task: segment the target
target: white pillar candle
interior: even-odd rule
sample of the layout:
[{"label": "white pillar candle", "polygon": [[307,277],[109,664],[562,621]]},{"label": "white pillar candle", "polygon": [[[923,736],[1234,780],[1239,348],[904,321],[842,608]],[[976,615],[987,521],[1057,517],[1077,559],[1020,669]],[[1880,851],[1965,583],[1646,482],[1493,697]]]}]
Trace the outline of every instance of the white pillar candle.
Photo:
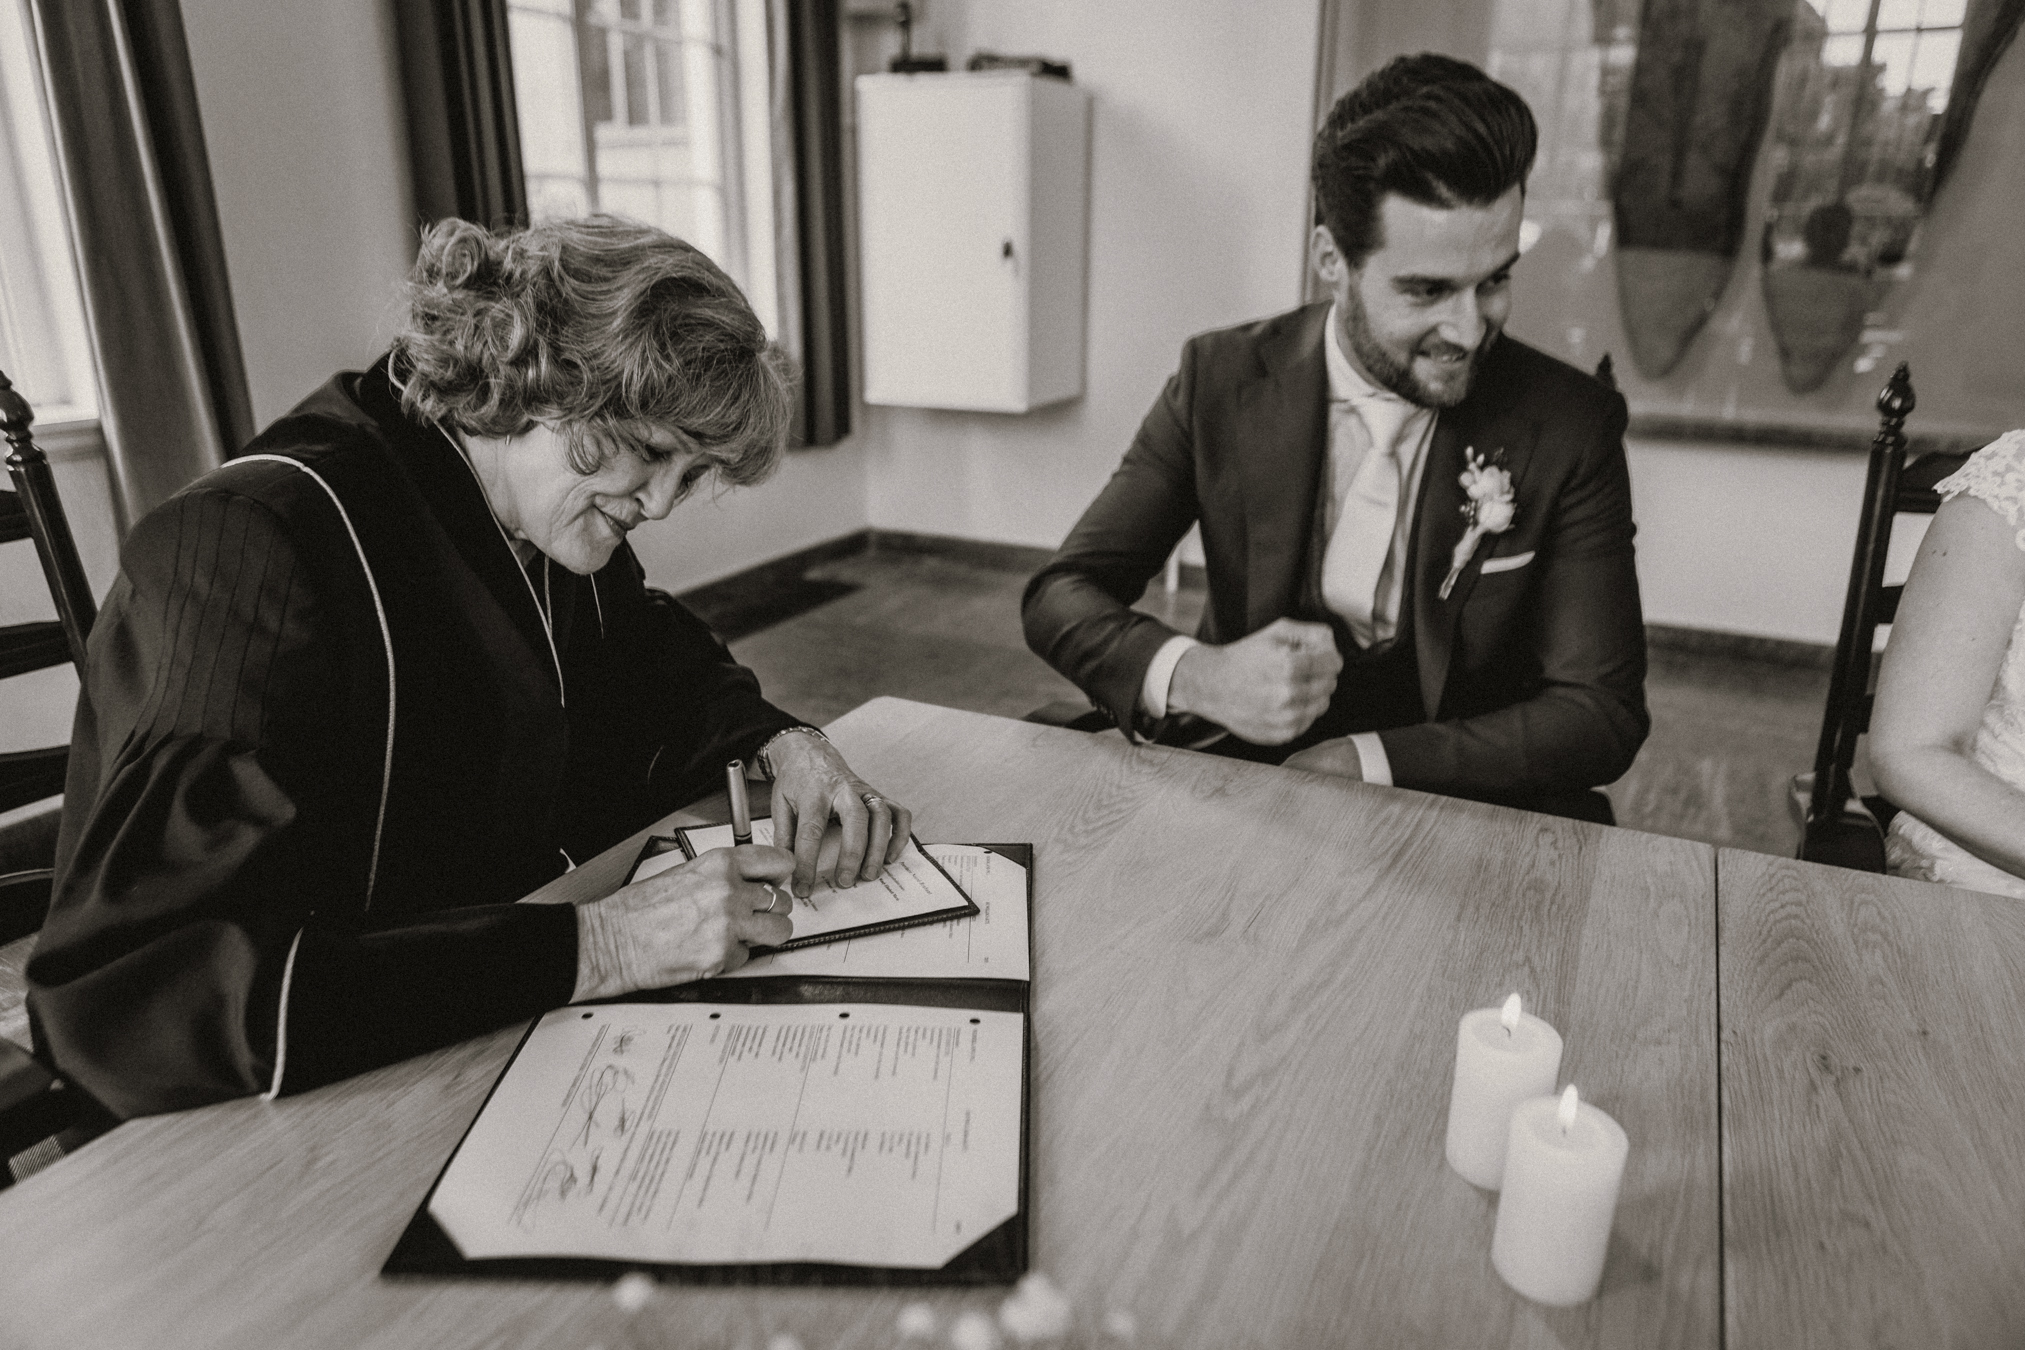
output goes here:
[{"label": "white pillar candle", "polygon": [[1494,1190],[1500,1186],[1511,1113],[1520,1102],[1553,1092],[1562,1053],[1562,1038],[1553,1027],[1535,1015],[1523,1013],[1519,994],[1513,993],[1501,1009],[1488,1008],[1471,1011],[1460,1022],[1445,1153],[1449,1164],[1471,1184]]},{"label": "white pillar candle", "polygon": [[1522,1103],[1513,1114],[1492,1248],[1493,1267],[1514,1290],[1537,1302],[1558,1307],[1593,1299],[1599,1287],[1628,1149],[1626,1134],[1612,1118],[1592,1105],[1579,1102],[1572,1084],[1559,1099],[1544,1097]]}]

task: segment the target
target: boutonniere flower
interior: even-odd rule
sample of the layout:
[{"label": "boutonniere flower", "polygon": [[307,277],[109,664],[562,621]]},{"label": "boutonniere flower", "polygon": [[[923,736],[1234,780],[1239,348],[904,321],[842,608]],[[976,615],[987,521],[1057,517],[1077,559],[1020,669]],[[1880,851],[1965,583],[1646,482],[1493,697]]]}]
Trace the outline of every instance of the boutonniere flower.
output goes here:
[{"label": "boutonniere flower", "polygon": [[1471,447],[1466,452],[1467,466],[1459,480],[1469,499],[1460,509],[1467,524],[1466,532],[1453,551],[1450,569],[1439,590],[1439,598],[1445,602],[1480,542],[1487,535],[1501,534],[1509,529],[1516,515],[1516,503],[1510,473],[1503,465],[1504,452],[1501,448],[1486,458]]}]

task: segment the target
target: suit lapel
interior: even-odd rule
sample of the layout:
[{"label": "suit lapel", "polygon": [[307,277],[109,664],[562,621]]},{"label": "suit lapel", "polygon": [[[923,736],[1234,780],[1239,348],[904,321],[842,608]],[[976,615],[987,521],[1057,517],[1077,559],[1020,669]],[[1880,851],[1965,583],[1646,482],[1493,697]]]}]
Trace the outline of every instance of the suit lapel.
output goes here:
[{"label": "suit lapel", "polygon": [[1440,413],[1427,455],[1411,548],[1416,653],[1424,706],[1430,720],[1438,717],[1459,617],[1478,576],[1489,542],[1481,539],[1446,601],[1439,591],[1467,529],[1462,510],[1468,499],[1460,481],[1470,450],[1487,457],[1502,451],[1522,513],[1526,508],[1522,484],[1537,428],[1519,426],[1505,413],[1513,404],[1513,394],[1501,355],[1502,340],[1487,355],[1475,387],[1460,406]]},{"label": "suit lapel", "polygon": [[1243,481],[1247,547],[1246,633],[1299,609],[1327,439],[1327,380],[1322,344],[1328,305],[1314,305],[1279,340],[1260,349],[1258,377],[1239,390],[1235,422],[1248,446]]}]

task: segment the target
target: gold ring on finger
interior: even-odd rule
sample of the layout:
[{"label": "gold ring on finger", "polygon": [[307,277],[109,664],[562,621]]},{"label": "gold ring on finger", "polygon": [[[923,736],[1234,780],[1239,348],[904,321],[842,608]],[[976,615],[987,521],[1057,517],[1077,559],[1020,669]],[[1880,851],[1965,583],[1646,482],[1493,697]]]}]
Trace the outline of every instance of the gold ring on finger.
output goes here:
[{"label": "gold ring on finger", "polygon": [[867,792],[860,795],[861,799],[868,809],[876,809],[885,804],[885,799],[876,793]]}]

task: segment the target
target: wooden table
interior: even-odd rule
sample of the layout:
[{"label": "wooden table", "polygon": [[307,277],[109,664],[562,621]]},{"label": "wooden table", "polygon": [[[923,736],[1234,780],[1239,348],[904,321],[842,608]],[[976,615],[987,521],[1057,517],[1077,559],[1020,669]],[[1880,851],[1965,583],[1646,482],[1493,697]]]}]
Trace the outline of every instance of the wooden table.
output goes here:
[{"label": "wooden table", "polygon": [[2025,1347],[2025,907],[2011,899],[1724,849],[1718,858],[1726,1344],[1734,1350],[1810,1346]]},{"label": "wooden table", "polygon": [[[1721,1339],[1715,850],[1699,845],[884,699],[840,719],[831,735],[865,777],[915,807],[924,840],[1030,840],[1037,846],[1033,1259],[1075,1299],[1081,1344],[1096,1345],[1106,1311],[1129,1311],[1141,1347],[1397,1345],[1711,1346]],[[758,1346],[786,1331],[810,1350],[895,1344],[894,1317],[916,1292],[666,1289],[629,1324],[603,1286],[383,1279],[377,1270],[517,1039],[517,1027],[277,1104],[243,1101],[130,1123],[0,1197],[0,1341],[26,1346],[387,1347]],[[1620,1121],[1634,1141],[1601,1298],[1576,1310],[1543,1310],[1508,1291],[1488,1263],[1495,1200],[1449,1172],[1442,1149],[1457,1018],[1516,989],[1566,1036],[1564,1075]],[[623,847],[579,869],[552,890],[597,893],[623,873]],[[929,1292],[938,1316],[997,1305],[998,1291]]]}]

